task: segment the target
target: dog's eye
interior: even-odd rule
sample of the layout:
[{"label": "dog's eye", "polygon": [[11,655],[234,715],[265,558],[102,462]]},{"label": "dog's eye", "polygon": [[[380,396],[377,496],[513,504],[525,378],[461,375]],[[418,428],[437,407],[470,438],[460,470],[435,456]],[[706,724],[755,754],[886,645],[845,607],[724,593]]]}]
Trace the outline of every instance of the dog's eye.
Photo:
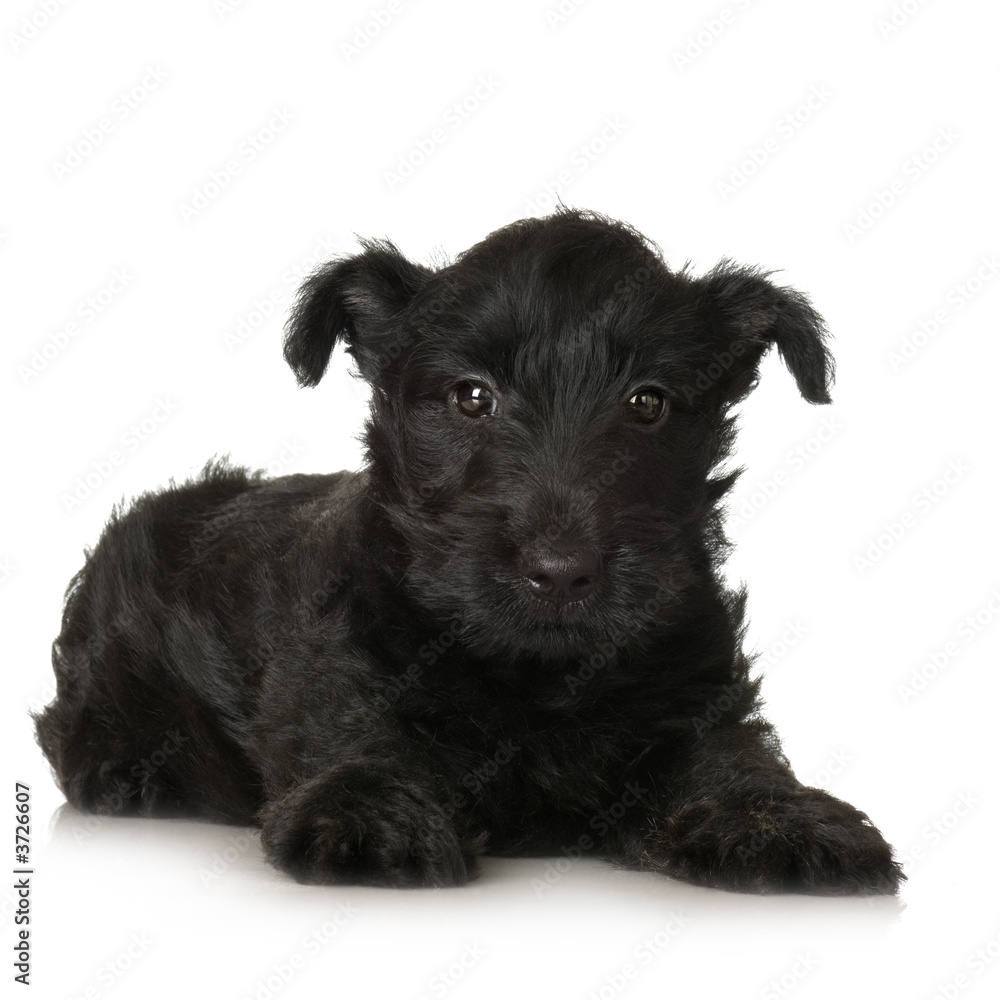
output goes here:
[{"label": "dog's eye", "polygon": [[452,403],[463,415],[471,417],[480,417],[494,414],[497,407],[497,399],[493,392],[484,386],[469,382],[463,382],[453,389],[451,395]]},{"label": "dog's eye", "polygon": [[640,390],[630,397],[626,405],[626,411],[631,419],[638,423],[651,424],[663,417],[669,410],[668,402],[661,393],[654,389],[646,388]]}]

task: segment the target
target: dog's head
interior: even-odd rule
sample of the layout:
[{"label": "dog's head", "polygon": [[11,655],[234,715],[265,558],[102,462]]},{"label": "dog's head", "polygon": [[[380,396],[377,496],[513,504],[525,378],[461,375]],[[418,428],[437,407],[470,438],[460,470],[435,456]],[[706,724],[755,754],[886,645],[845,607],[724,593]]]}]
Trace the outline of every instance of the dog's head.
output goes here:
[{"label": "dog's head", "polygon": [[427,611],[461,623],[464,640],[481,651],[561,657],[577,655],[597,643],[629,638],[672,615],[682,591],[711,569],[722,541],[718,503],[736,476],[712,477],[712,470],[731,447],[734,432],[729,410],[755,386],[762,356],[775,345],[807,401],[826,403],[833,369],[820,318],[803,295],[775,285],[759,270],[724,262],[700,278],[667,269],[656,247],[628,226],[590,213],[565,210],[546,218],[523,220],[498,230],[438,271],[411,263],[389,242],[365,242],[361,254],[329,263],[305,282],[287,327],[285,355],[302,385],[315,385],[322,378],[335,344],[342,339],[374,391],[367,432],[371,484],[406,548],[408,586]]}]

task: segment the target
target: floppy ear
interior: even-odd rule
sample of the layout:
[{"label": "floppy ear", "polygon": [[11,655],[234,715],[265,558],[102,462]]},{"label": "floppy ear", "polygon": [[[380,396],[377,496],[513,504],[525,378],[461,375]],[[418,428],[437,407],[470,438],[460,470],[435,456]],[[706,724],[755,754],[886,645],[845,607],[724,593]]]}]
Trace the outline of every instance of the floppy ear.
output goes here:
[{"label": "floppy ear", "polygon": [[803,397],[811,403],[830,403],[829,389],[834,373],[834,362],[825,342],[827,335],[826,325],[804,294],[789,288],[776,286],[768,280],[768,274],[756,268],[740,266],[724,259],[695,284],[700,286],[714,316],[716,349],[739,357],[727,395],[733,400],[741,399],[754,387],[760,360],[771,346],[775,345],[783,361],[792,374]]},{"label": "floppy ear", "polygon": [[432,272],[409,261],[389,241],[361,240],[364,253],[328,262],[314,272],[302,285],[285,328],[284,356],[302,386],[315,386],[325,374],[334,345],[341,339],[346,343],[348,352],[355,357],[362,375],[370,381],[395,353],[392,348],[399,316]]}]

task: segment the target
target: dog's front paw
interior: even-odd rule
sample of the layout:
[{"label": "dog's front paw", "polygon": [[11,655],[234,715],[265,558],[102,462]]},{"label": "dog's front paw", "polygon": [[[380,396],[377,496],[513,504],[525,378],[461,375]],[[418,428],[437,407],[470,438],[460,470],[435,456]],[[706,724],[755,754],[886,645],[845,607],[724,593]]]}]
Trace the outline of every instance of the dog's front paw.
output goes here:
[{"label": "dog's front paw", "polygon": [[451,818],[436,797],[422,783],[405,781],[372,767],[335,769],[300,785],[265,809],[262,818],[262,843],[268,860],[300,882],[316,884],[341,883],[394,887],[462,885],[475,875],[475,858],[483,849],[482,837],[461,839]]},{"label": "dog's front paw", "polygon": [[788,891],[825,895],[895,894],[905,876],[892,855],[892,849],[863,812],[821,790],[803,787],[795,794],[738,804],[724,803],[707,799],[686,803],[657,824],[643,846],[643,867],[656,867],[666,873],[697,884],[738,891],[767,893]]}]

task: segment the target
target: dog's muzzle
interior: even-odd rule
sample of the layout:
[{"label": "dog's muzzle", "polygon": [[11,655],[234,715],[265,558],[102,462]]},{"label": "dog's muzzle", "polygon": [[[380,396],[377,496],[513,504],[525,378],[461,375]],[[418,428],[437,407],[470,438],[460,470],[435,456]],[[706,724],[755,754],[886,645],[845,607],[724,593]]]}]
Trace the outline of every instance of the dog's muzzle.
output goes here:
[{"label": "dog's muzzle", "polygon": [[564,605],[583,601],[594,592],[601,574],[600,557],[595,550],[584,547],[560,549],[544,544],[533,544],[521,550],[519,562],[519,570],[529,592],[536,598],[560,607]]}]

